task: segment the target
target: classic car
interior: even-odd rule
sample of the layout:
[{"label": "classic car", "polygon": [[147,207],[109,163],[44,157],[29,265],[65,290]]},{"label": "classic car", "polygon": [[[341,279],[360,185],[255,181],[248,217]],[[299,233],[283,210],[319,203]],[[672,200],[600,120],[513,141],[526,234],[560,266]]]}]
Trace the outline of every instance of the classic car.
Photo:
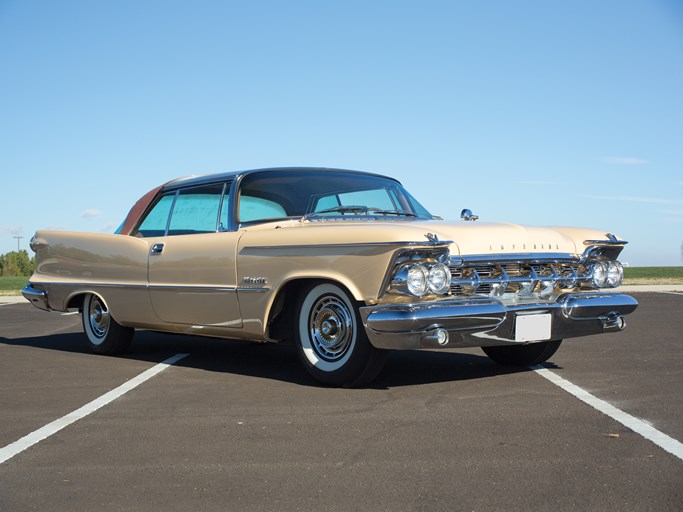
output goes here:
[{"label": "classic car", "polygon": [[38,266],[22,294],[39,309],[59,311],[79,309],[90,350],[100,354],[116,355],[127,351],[136,329],[278,343],[293,342],[305,369],[320,383],[336,386],[364,386],[373,380],[382,369],[388,350],[480,347],[497,364],[525,366],[543,363],[555,353],[563,339],[624,330],[624,317],[638,306],[633,297],[612,291],[623,282],[623,266],[616,260],[627,241],[601,230],[560,227],[535,227],[479,221],[469,210],[463,210],[460,221],[448,222],[430,214],[396,179],[366,172],[317,168],[285,168],[252,170],[175,179],[145,194],[133,207],[115,235],[38,230],[31,242]]}]

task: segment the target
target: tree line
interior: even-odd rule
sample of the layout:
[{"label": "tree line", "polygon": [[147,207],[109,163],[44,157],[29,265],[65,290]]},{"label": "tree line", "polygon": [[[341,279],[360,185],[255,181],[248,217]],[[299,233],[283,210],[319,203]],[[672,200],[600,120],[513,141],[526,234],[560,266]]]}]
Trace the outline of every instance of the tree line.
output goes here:
[{"label": "tree line", "polygon": [[35,262],[34,258],[30,257],[26,250],[19,250],[0,255],[0,277],[30,276],[35,271]]}]

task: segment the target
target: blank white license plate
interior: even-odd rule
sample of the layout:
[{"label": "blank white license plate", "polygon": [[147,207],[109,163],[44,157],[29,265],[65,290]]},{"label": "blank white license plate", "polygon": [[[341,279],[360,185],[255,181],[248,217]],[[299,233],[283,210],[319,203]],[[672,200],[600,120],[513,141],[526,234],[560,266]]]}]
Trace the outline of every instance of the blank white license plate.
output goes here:
[{"label": "blank white license plate", "polygon": [[515,341],[521,342],[528,341],[536,341],[547,340],[551,338],[551,333],[552,325],[551,314],[538,314],[534,315],[517,315],[515,326]]}]

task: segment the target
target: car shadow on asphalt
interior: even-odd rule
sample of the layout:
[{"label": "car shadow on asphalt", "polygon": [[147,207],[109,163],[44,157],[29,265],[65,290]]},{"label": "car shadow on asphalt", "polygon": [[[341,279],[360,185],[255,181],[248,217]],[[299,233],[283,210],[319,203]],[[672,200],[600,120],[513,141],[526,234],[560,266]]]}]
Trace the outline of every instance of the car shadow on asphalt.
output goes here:
[{"label": "car shadow on asphalt", "polygon": [[[166,334],[148,331],[137,331],[129,353],[122,356],[112,357],[112,365],[118,359],[129,359],[157,363],[175,354],[181,353],[190,354],[174,365],[209,372],[234,374],[286,382],[304,386],[319,386],[307,373],[299,361],[295,348],[291,345],[258,343],[235,340],[222,340],[194,336]],[[510,374],[531,371],[527,368],[509,368],[500,366],[492,362],[483,354],[473,354],[471,350],[463,353],[454,352],[450,350],[424,350],[391,351],[381,374],[367,388],[379,390],[406,386],[497,377]],[[90,353],[82,333],[70,332],[44,336],[10,339],[0,337],[0,343],[17,346],[27,346],[40,349],[87,354],[97,357],[108,357]]]}]

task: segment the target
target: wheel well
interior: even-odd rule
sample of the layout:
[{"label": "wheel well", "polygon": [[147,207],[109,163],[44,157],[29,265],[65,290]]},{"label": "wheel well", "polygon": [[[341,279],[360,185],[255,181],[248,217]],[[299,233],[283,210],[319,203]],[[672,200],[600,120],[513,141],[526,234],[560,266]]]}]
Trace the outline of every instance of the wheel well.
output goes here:
[{"label": "wheel well", "polygon": [[340,282],[328,279],[306,278],[304,279],[298,279],[287,282],[278,292],[269,313],[267,324],[266,334],[270,339],[291,342],[293,339],[293,319],[296,313],[297,299],[302,289],[314,283],[321,283],[328,282],[336,285],[346,291],[353,301],[353,296],[346,287]]},{"label": "wheel well", "polygon": [[79,293],[69,299],[66,309],[75,309],[82,310],[83,305],[85,297],[89,293]]}]

